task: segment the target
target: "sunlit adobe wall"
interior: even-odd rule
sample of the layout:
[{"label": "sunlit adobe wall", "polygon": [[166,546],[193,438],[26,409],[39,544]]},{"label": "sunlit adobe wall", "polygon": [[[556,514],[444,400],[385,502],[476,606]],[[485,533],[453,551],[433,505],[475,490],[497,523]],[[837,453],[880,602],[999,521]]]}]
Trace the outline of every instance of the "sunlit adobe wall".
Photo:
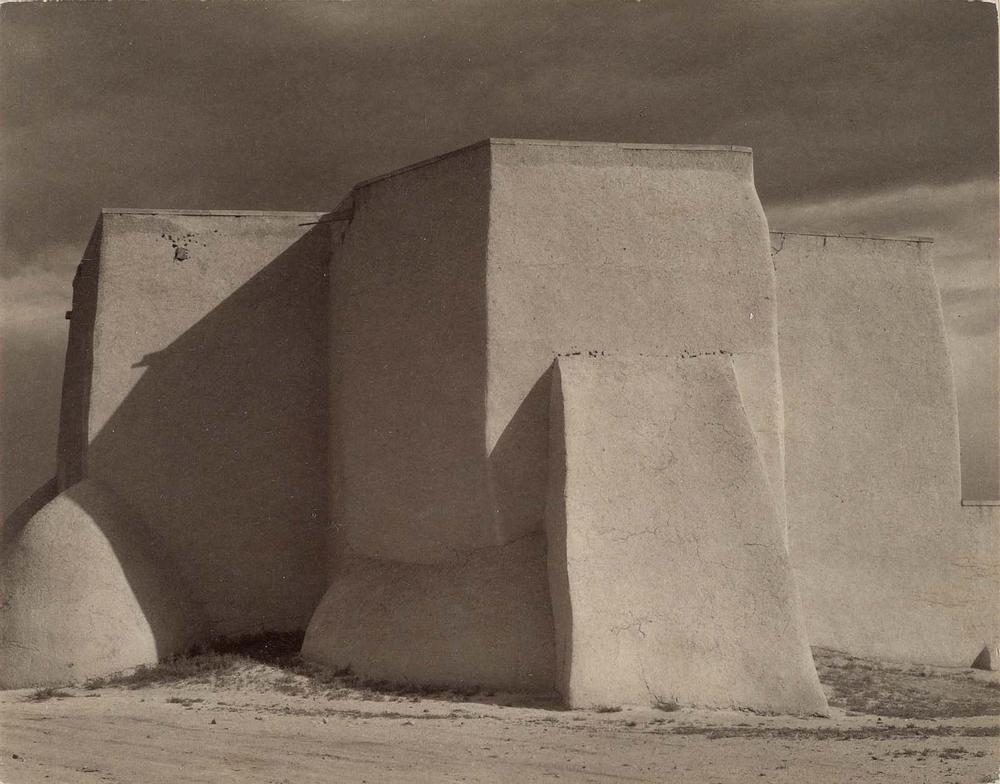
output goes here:
[{"label": "sunlit adobe wall", "polygon": [[813,644],[889,659],[967,666],[995,631],[997,582],[994,533],[964,519],[960,505],[960,472],[956,404],[949,354],[928,241],[774,233],[771,238],[778,283],[779,330],[786,422],[786,478],[790,543]]},{"label": "sunlit adobe wall", "polygon": [[623,354],[654,356],[731,355],[744,405],[760,449],[779,516],[783,520],[782,418],[773,271],[769,258],[767,223],[754,187],[752,155],[748,148],[677,145],[577,143],[493,140],[492,155],[488,279],[489,335],[486,408],[492,491],[496,500],[497,528],[502,536],[516,536],[535,527],[543,514],[545,443],[537,434],[546,432],[544,374],[556,353],[588,355]]}]

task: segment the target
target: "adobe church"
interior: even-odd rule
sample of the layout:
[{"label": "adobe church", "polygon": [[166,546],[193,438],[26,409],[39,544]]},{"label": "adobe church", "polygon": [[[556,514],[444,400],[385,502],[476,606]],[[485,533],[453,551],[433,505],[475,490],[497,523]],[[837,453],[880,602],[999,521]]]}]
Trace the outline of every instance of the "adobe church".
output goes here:
[{"label": "adobe church", "polygon": [[929,240],[771,232],[754,187],[751,151],[747,148],[491,139],[359,184],[331,213],[104,209],[76,274],[63,388],[57,475],[5,523],[0,561],[0,688],[81,680],[164,659],[221,638],[305,629],[302,656],[372,678],[417,684],[559,694],[567,706],[662,702],[802,714],[827,711],[809,646],[899,661],[967,667],[1000,632],[1000,506],[962,506],[956,400]]}]

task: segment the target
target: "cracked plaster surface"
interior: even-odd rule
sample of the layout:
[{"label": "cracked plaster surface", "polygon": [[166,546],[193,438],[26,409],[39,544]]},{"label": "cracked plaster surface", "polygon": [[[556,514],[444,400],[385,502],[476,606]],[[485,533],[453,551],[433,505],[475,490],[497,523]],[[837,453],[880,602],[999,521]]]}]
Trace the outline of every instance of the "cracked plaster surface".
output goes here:
[{"label": "cracked plaster surface", "polygon": [[[572,705],[667,700],[681,703],[801,713],[823,712],[825,705],[808,648],[780,525],[728,356],[676,359],[571,357],[558,360],[558,395],[565,448],[565,481],[561,491],[566,511],[550,503],[549,549],[564,548],[568,603],[554,599],[558,648],[562,645],[564,686]],[[669,480],[645,467],[670,462]]]}]

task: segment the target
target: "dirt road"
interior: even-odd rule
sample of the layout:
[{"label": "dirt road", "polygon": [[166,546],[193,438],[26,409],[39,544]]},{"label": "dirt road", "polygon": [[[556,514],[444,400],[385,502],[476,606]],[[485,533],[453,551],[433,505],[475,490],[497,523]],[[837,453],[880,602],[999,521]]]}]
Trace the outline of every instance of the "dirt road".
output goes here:
[{"label": "dirt road", "polygon": [[[141,688],[112,687],[0,693],[0,780],[8,784],[43,782],[119,783],[240,782],[267,784],[309,784],[313,782],[683,782],[745,784],[749,781],[841,784],[845,782],[972,783],[994,781],[1000,764],[997,716],[913,718],[855,715],[836,707],[832,718],[769,717],[743,713],[637,708],[561,711],[535,707],[503,707],[506,697],[437,699],[359,689],[326,690],[311,688],[309,678],[258,663],[229,670],[224,675],[146,684]],[[929,689],[940,688],[940,679],[921,677]]]}]

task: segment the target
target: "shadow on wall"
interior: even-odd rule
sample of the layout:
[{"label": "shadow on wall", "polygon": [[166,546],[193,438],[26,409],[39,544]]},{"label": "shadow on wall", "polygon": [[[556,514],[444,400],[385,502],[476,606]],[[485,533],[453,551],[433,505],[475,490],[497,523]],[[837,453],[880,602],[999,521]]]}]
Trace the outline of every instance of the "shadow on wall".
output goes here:
[{"label": "shadow on wall", "polygon": [[165,555],[176,563],[206,612],[209,637],[304,628],[325,587],[323,547],[326,523],[328,358],[327,333],[328,226],[316,226],[163,350],[144,356],[135,366],[145,371],[105,426],[92,437],[87,460],[89,476],[113,487],[160,539]]},{"label": "shadow on wall", "polygon": [[520,405],[498,440],[489,457],[491,487],[497,518],[495,522],[497,543],[504,544],[527,534],[544,531],[546,498],[548,486],[549,458],[549,413],[552,370],[551,365],[538,379]]},{"label": "shadow on wall", "polygon": [[569,566],[567,555],[567,471],[566,426],[562,379],[557,358],[545,374],[548,379],[547,416],[549,423],[547,438],[548,471],[544,515],[546,542],[546,562],[550,599],[554,628],[555,689],[568,704],[571,699],[571,665],[573,657],[573,634],[574,604],[570,589]]},{"label": "shadow on wall", "polygon": [[188,650],[205,630],[201,614],[182,580],[165,557],[162,543],[124,502],[102,484],[84,479],[46,504],[26,520],[19,517],[8,518],[0,551],[0,689],[76,681],[158,660]]},{"label": "shadow on wall", "polygon": [[[123,575],[152,633],[158,657],[162,658],[182,652],[198,641],[204,631],[203,619],[198,608],[197,595],[191,591],[191,586],[178,579],[178,568],[159,532],[149,528],[138,514],[112,492],[96,483],[84,480],[62,493],[84,512],[98,527],[114,553]],[[81,570],[87,569],[89,564],[81,564]]]},{"label": "shadow on wall", "polygon": [[354,190],[354,215],[336,263],[333,308],[337,321],[337,363],[343,367],[333,414],[339,420],[335,456],[338,523],[343,525],[342,538],[358,553],[395,560],[433,562],[496,543],[487,464],[486,413],[488,325],[487,312],[487,264],[490,212],[489,150],[481,146],[400,176],[388,177]]},{"label": "shadow on wall", "polygon": [[42,485],[16,507],[9,514],[3,521],[0,542],[5,548],[15,541],[25,527],[35,515],[59,494],[57,477],[53,477]]},{"label": "shadow on wall", "polygon": [[63,376],[57,452],[57,478],[61,489],[66,489],[84,477],[86,470],[86,454],[89,431],[88,422],[93,376],[93,344],[97,311],[99,262],[104,222],[99,219],[74,278],[71,316]]}]

